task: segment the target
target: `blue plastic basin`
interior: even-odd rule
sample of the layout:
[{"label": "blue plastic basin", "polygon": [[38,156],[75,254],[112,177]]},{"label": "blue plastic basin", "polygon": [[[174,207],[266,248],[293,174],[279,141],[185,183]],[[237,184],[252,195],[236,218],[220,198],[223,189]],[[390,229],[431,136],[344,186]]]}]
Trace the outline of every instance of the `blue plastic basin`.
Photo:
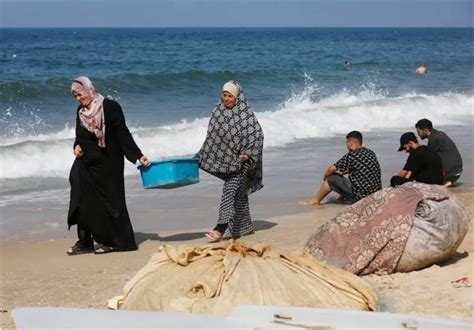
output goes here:
[{"label": "blue plastic basin", "polygon": [[140,171],[143,185],[145,189],[170,189],[197,183],[199,182],[199,177],[198,160],[193,158],[175,158],[159,161],[151,161],[149,167],[137,166]]}]

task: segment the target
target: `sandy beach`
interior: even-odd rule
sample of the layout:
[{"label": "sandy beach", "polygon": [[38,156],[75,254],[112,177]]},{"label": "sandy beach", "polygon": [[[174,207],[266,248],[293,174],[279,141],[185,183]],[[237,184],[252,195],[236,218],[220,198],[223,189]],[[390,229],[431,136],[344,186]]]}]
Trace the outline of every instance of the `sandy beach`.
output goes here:
[{"label": "sandy beach", "polygon": [[[92,308],[106,309],[108,298],[121,294],[124,284],[140,269],[146,264],[153,253],[163,244],[177,245],[182,244],[197,246],[208,244],[203,230],[184,232],[136,233],[139,251],[97,255],[89,254],[71,257],[66,255],[65,250],[75,242],[71,239],[54,239],[11,244],[1,249],[1,272],[2,284],[0,304],[2,329],[14,328],[10,313],[14,308],[32,306],[38,307],[49,306]],[[451,282],[467,276],[472,284],[473,274],[473,230],[472,225],[456,255],[448,261],[419,271],[380,276],[372,275],[364,277],[378,292],[381,311],[433,315],[443,318],[474,321],[473,287],[457,287]],[[242,239],[247,245],[263,241],[287,249],[302,249],[308,237],[316,228],[339,212],[345,206],[329,204],[316,208],[312,208],[309,212],[256,221],[257,233]],[[474,217],[474,193],[471,188],[462,190],[452,189],[468,210],[472,220]]]},{"label": "sandy beach", "polygon": [[[222,180],[201,170],[198,183],[175,189],[145,189],[135,160],[142,154],[154,161],[193,157],[202,147],[215,109],[223,94],[223,85],[230,80],[238,82],[263,131],[263,189],[250,196],[250,209],[256,232],[241,239],[246,244],[267,243],[286,250],[302,250],[311,234],[346,207],[335,202],[335,193],[320,207],[304,207],[297,202],[312,197],[319,188],[326,169],[347,153],[346,135],[355,129],[363,134],[363,146],[375,152],[382,171],[382,187],[388,187],[391,177],[402,169],[409,155],[398,150],[403,132],[415,132],[415,123],[425,117],[454,141],[463,159],[463,173],[452,192],[461,200],[473,220],[474,194],[473,110],[474,97],[472,61],[472,3],[468,1],[428,0],[396,1],[234,1],[223,7],[212,1],[122,1],[115,6],[104,0],[86,1],[76,10],[66,1],[7,1],[2,2],[0,55],[1,68],[0,83],[0,329],[13,329],[12,310],[22,307],[73,307],[105,310],[109,299],[122,294],[124,285],[144,266],[163,244],[197,246],[211,244],[204,234],[216,225],[223,188]],[[65,251],[76,242],[76,225],[68,229],[67,217],[71,199],[71,168],[75,160],[74,145],[81,131],[88,136],[77,113],[79,100],[70,93],[74,78],[87,75],[100,95],[119,103],[128,128],[138,148],[123,167],[126,205],[139,247],[138,251],[68,256]],[[472,227],[451,259],[416,272],[387,275],[371,275],[363,277],[379,294],[379,311],[425,315],[474,322],[473,257],[473,231]],[[104,112],[102,129],[107,126],[107,139],[116,137],[112,117]],[[121,187],[122,177],[106,180],[106,185],[116,184],[109,192]],[[99,178],[108,179],[114,169],[96,166],[105,172]],[[89,223],[102,223],[103,216],[86,216]],[[422,62],[428,67],[426,74],[415,73]],[[246,127],[231,136],[253,134]],[[117,208],[106,199],[109,211]],[[250,150],[245,144],[237,155]],[[107,143],[109,150],[123,150]],[[85,205],[86,211],[99,209]],[[93,155],[84,149],[86,158]]]}]

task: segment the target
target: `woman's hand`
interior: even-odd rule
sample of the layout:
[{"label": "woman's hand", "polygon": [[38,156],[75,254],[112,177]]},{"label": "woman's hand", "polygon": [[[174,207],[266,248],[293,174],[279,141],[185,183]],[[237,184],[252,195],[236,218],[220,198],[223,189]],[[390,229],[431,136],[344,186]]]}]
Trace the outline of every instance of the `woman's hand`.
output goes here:
[{"label": "woman's hand", "polygon": [[80,145],[76,145],[73,151],[75,157],[77,158],[81,158],[83,155],[83,151]]},{"label": "woman's hand", "polygon": [[151,164],[150,163],[147,156],[146,155],[142,155],[142,156],[139,160],[140,164],[145,167],[147,167]]}]

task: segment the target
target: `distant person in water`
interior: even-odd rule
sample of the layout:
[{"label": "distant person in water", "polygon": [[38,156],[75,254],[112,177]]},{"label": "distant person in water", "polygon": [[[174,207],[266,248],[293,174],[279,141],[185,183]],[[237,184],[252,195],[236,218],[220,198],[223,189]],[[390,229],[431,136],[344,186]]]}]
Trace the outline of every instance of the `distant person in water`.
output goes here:
[{"label": "distant person in water", "polygon": [[[68,218],[68,227],[77,225],[78,242],[67,251],[67,255],[75,255],[93,252],[97,254],[119,251],[137,250],[134,234],[125,201],[124,170],[124,156],[132,163],[139,161],[141,165],[146,166],[150,165],[148,159],[137,146],[126,124],[121,106],[115,101],[105,98],[96,91],[91,81],[86,77],[78,77],[72,81],[71,92],[73,97],[78,101],[79,105],[76,111],[76,124],[73,151],[75,158],[69,177],[71,188]],[[94,241],[99,244],[94,250]]]},{"label": "distant person in water", "polygon": [[418,135],[422,140],[428,138],[428,147],[435,151],[441,159],[443,168],[443,173],[444,185],[448,187],[452,186],[461,177],[463,170],[463,165],[461,156],[456,145],[446,133],[434,129],[431,121],[427,119],[420,119],[415,125]]},{"label": "distant person in water", "polygon": [[[326,169],[320,189],[314,198],[299,203],[302,205],[320,205],[322,200],[332,191],[339,194],[338,199],[351,204],[381,189],[382,188],[381,179],[381,171],[379,163],[375,154],[372,150],[368,149],[363,146],[363,138],[361,133],[357,131],[352,131],[346,135],[346,146],[349,152],[335,163]],[[347,173],[349,178],[344,177]]]},{"label": "distant person in water", "polygon": [[410,154],[402,170],[396,175],[391,178],[391,186],[394,187],[398,186],[410,181],[414,181],[429,184],[436,184],[441,185],[443,182],[441,158],[431,149],[424,145],[419,144],[415,134],[411,132],[405,132],[400,138],[400,146],[397,151],[404,151]]},{"label": "distant person in water", "polygon": [[352,62],[348,60],[344,61],[344,64],[345,68],[350,69],[352,68]]},{"label": "distant person in water", "polygon": [[416,73],[420,75],[423,75],[427,73],[428,71],[428,70],[425,64],[422,64],[416,69]]}]

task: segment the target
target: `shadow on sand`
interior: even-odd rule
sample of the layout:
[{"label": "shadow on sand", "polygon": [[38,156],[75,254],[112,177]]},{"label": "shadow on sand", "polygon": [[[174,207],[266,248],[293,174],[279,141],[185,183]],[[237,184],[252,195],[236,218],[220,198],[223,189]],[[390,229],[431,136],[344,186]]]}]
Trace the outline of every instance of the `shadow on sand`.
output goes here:
[{"label": "shadow on sand", "polygon": [[137,245],[139,245],[144,242],[149,240],[152,241],[157,241],[161,240],[161,237],[156,233],[149,233],[135,232],[135,238]]},{"label": "shadow on sand", "polygon": [[271,229],[277,225],[277,223],[264,220],[255,220],[253,222],[255,230],[256,231]]},{"label": "shadow on sand", "polygon": [[176,234],[160,238],[161,241],[185,241],[199,239],[205,237],[205,232],[194,232],[190,233],[184,233]]},{"label": "shadow on sand", "polygon": [[[156,233],[149,233],[135,232],[135,238],[138,245],[148,240],[153,241],[161,241],[165,242],[172,241],[189,241],[197,239],[204,238],[205,236],[205,232],[201,232],[181,233],[163,237]],[[277,223],[271,222],[264,220],[253,220],[255,231],[265,230],[270,229],[277,225]]]},{"label": "shadow on sand", "polygon": [[452,256],[448,259],[442,262],[438,263],[438,265],[442,267],[454,264],[458,262],[460,260],[465,258],[469,256],[469,252],[465,251],[463,252],[457,252]]}]

